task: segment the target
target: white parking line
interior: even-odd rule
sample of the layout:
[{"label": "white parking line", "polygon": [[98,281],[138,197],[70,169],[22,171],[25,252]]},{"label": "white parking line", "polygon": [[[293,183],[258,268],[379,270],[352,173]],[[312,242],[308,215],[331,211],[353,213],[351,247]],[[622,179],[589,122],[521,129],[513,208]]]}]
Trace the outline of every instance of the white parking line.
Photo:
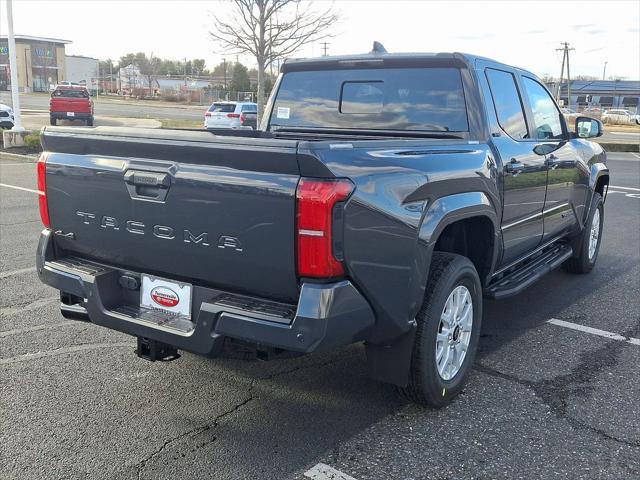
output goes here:
[{"label": "white parking line", "polygon": [[551,319],[546,322],[554,325],[599,336],[610,339],[624,342],[640,346],[640,339],[629,337],[606,331],[582,325],[557,319]]},{"label": "white parking line", "polygon": [[635,191],[640,192],[640,188],[626,187],[610,185],[609,189],[610,188],[625,190]]},{"label": "white parking line", "polygon": [[40,193],[40,191],[26,188],[17,186],[0,183],[0,187],[4,187],[14,189],[28,192],[38,194]]},{"label": "white parking line", "polygon": [[323,463],[319,463],[303,474],[304,476],[309,478],[313,480],[356,480],[355,478],[341,472]]},{"label": "white parking line", "polygon": [[53,356],[61,355],[78,352],[107,348],[135,347],[134,343],[129,342],[123,343],[107,343],[85,344],[65,347],[52,350],[25,354],[7,358],[0,359],[0,365],[4,365],[25,362]]},{"label": "white parking line", "polygon": [[30,267],[11,271],[1,272],[0,273],[0,279],[7,278],[7,277],[20,274],[35,271],[36,269],[35,265],[34,267]]},{"label": "white parking line", "polygon": [[18,166],[29,165],[33,166],[37,164],[35,163],[21,162],[19,163],[0,163],[0,167],[11,166]]},{"label": "white parking line", "polygon": [[54,324],[47,324],[39,325],[17,329],[8,330],[4,331],[0,331],[0,338],[2,338],[14,335],[19,335],[38,331],[47,329],[56,328],[72,325],[77,325],[80,323],[77,321],[67,321]]},{"label": "white parking line", "polygon": [[628,152],[630,153],[634,156],[638,158],[639,160],[640,158],[640,154],[638,153],[632,152]]}]

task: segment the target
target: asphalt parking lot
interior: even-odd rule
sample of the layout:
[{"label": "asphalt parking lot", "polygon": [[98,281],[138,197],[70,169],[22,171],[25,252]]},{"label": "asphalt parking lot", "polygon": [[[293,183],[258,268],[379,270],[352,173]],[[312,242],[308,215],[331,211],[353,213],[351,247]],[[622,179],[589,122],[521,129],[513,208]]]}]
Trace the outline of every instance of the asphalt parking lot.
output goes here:
[{"label": "asphalt parking lot", "polygon": [[67,321],[59,315],[57,292],[39,283],[33,266],[40,225],[35,190],[35,164],[0,157],[0,479],[171,479],[302,479],[306,476],[318,479],[603,479],[640,478],[640,154],[610,153],[611,189],[606,203],[604,237],[597,266],[589,276],[574,276],[559,269],[518,297],[486,303],[479,355],[471,380],[457,401],[438,412],[405,404],[396,397],[391,387],[367,379],[363,347],[356,345],[325,354],[268,362],[249,362],[233,359],[207,359],[188,354],[173,363],[150,363],[135,357],[133,338],[86,323]]}]

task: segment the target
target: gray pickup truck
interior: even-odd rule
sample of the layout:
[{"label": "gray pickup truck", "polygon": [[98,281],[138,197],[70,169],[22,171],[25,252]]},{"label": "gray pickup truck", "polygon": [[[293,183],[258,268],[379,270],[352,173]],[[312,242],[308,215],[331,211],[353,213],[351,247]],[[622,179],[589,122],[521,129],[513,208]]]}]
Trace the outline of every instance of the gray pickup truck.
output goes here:
[{"label": "gray pickup truck", "polygon": [[603,149],[585,139],[601,135],[602,123],[591,118],[577,117],[574,134],[547,90],[533,73],[467,54],[390,54],[379,50],[368,54],[287,61],[282,67],[259,129],[220,132],[47,126],[42,133],[44,151],[38,163],[39,201],[44,226],[37,252],[37,271],[42,281],[60,290],[63,316],[88,321],[138,337],[137,355],[150,360],[177,359],[179,349],[213,357],[234,348],[261,358],[321,351],[363,341],[372,378],[394,384],[409,400],[437,407],[447,404],[461,390],[474,362],[481,327],[483,298],[501,298],[516,294],[559,265],[574,273],[589,273],[597,259],[603,223],[603,205],[610,177]]}]

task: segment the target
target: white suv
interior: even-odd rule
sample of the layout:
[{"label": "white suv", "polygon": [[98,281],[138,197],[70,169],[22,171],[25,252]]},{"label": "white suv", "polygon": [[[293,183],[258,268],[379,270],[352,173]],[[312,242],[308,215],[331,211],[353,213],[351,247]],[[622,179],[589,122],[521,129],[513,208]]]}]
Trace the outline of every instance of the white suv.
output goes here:
[{"label": "white suv", "polygon": [[248,102],[214,102],[205,114],[204,123],[204,127],[208,129],[225,128],[252,128],[243,125],[244,118],[245,114],[257,114],[257,104]]},{"label": "white suv", "polygon": [[603,123],[618,124],[624,125],[635,124],[640,124],[640,116],[632,113],[628,110],[620,109],[612,109],[604,111],[601,118]]}]

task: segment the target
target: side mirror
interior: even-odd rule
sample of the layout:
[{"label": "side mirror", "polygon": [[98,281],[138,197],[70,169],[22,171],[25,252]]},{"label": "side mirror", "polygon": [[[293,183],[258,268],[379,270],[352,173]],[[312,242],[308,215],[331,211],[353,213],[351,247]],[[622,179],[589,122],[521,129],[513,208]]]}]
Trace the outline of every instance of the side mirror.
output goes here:
[{"label": "side mirror", "polygon": [[551,144],[545,143],[536,145],[532,151],[538,155],[543,156],[548,155],[557,150],[566,142],[562,142],[562,144]]},{"label": "side mirror", "polygon": [[575,125],[575,132],[579,138],[590,138],[599,137],[603,135],[603,125],[601,121],[593,118],[580,116],[576,118]]}]

